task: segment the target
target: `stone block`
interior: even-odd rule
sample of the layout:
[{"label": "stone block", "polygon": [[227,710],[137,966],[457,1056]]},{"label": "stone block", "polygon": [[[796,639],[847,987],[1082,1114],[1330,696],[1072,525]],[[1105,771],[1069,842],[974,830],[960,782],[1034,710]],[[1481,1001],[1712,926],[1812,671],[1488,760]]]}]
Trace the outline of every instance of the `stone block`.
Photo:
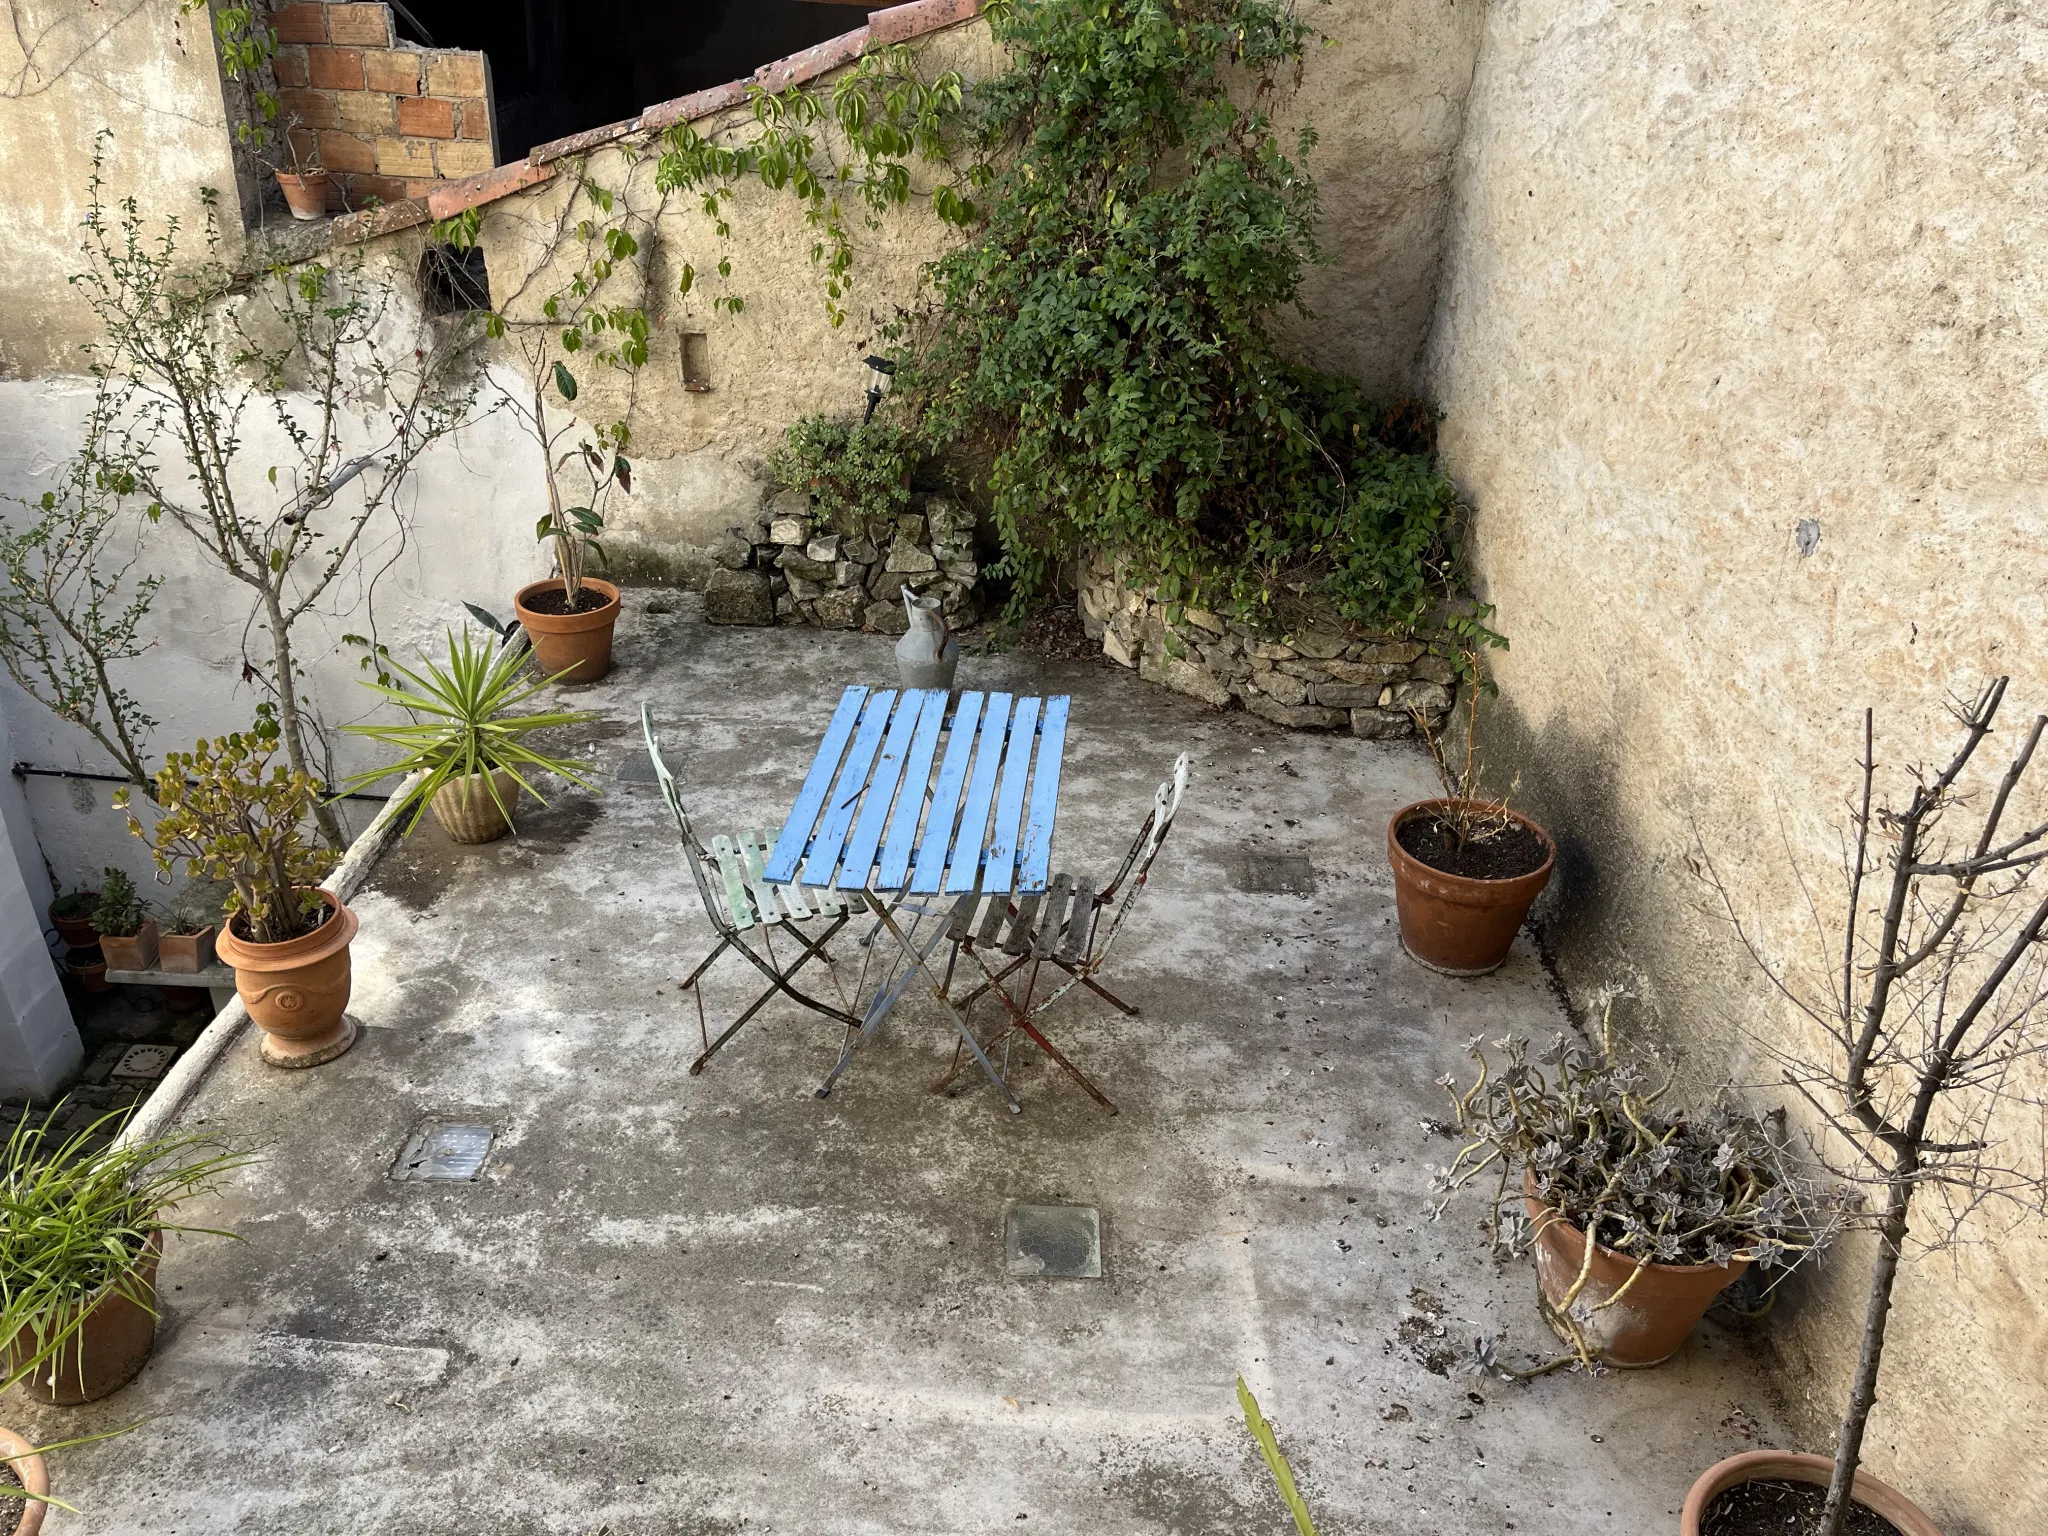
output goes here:
[{"label": "stone block", "polygon": [[704,589],[704,618],[708,623],[740,625],[768,625],[773,623],[775,610],[767,576],[761,572],[719,568],[712,571]]},{"label": "stone block", "polygon": [[490,108],[487,102],[472,100],[459,103],[458,126],[458,136],[462,138],[488,141],[491,137]]},{"label": "stone block", "polygon": [[841,558],[843,538],[836,534],[827,534],[812,538],[807,544],[804,551],[806,558],[814,562],[829,564],[837,561]]},{"label": "stone block", "polygon": [[1299,660],[1283,660],[1273,663],[1276,670],[1311,683],[1328,681],[1331,675],[1323,666]]},{"label": "stone block", "polygon": [[773,600],[774,615],[776,620],[793,620],[799,618],[797,601],[785,592],[775,596]]},{"label": "stone block", "polygon": [[1137,663],[1137,653],[1126,642],[1113,625],[1105,629],[1102,640],[1104,654],[1112,660],[1125,667],[1135,667]]},{"label": "stone block", "polygon": [[829,589],[826,584],[795,574],[791,574],[787,577],[789,594],[798,601],[807,603],[812,602],[825,595]]},{"label": "stone block", "polygon": [[334,43],[387,49],[392,43],[392,13],[388,5],[378,3],[348,3],[326,5],[327,38]]},{"label": "stone block", "polygon": [[936,573],[939,564],[930,552],[906,538],[899,536],[891,545],[886,565],[886,571],[897,573]]},{"label": "stone block", "polygon": [[812,560],[794,546],[783,550],[776,563],[777,567],[794,579],[798,578],[821,584],[835,584],[837,579],[836,563]]},{"label": "stone block", "polygon": [[1405,663],[1385,662],[1362,662],[1339,659],[1331,659],[1321,664],[1332,678],[1344,683],[1376,685],[1404,678],[1409,670]]},{"label": "stone block", "polygon": [[814,609],[818,623],[823,627],[838,629],[857,629],[861,627],[867,605],[865,597],[858,587],[843,587],[826,593],[815,600]]},{"label": "stone block", "polygon": [[1314,685],[1312,692],[1314,701],[1319,704],[1350,709],[1366,708],[1376,705],[1383,685],[1377,683],[1361,684],[1338,682],[1325,682]]},{"label": "stone block", "polygon": [[315,44],[327,41],[324,6],[312,3],[295,3],[281,7],[270,14],[270,21],[280,44]]},{"label": "stone block", "polygon": [[808,514],[800,517],[778,512],[769,522],[769,540],[776,544],[801,547],[808,543],[811,530],[811,522]]},{"label": "stone block", "polygon": [[440,140],[433,143],[433,157],[438,173],[445,178],[456,178],[479,174],[492,168],[491,147],[486,143],[470,140]]},{"label": "stone block", "polygon": [[964,625],[978,621],[982,610],[982,600],[980,591],[973,589],[955,587],[947,591],[942,602],[942,612],[950,620],[954,620]]},{"label": "stone block", "polygon": [[455,117],[454,104],[442,99],[406,96],[396,100],[396,113],[399,132],[410,136],[452,140],[455,136]]},{"label": "stone block", "polygon": [[450,52],[429,53],[426,75],[426,90],[431,95],[464,98],[482,98],[485,94],[485,70],[483,53]]},{"label": "stone block", "polygon": [[864,537],[847,537],[843,542],[840,553],[844,559],[862,564],[872,564],[879,557],[879,550],[874,542]]},{"label": "stone block", "polygon": [[1348,636],[1339,630],[1318,625],[1308,625],[1287,636],[1288,641],[1301,656],[1316,659],[1329,659],[1342,656],[1351,642]]},{"label": "stone block", "polygon": [[1413,734],[1413,722],[1409,717],[1398,712],[1373,708],[1360,708],[1350,711],[1350,729],[1353,736],[1370,740],[1388,740],[1405,738]]},{"label": "stone block", "polygon": [[1441,684],[1417,679],[1397,685],[1392,691],[1392,706],[1405,711],[1414,710],[1429,715],[1443,713],[1451,707],[1452,699],[1450,691]]},{"label": "stone block", "polygon": [[376,144],[376,171],[384,176],[432,178],[436,173],[430,146],[422,141],[391,137],[380,137]]},{"label": "stone block", "polygon": [[895,520],[896,531],[899,541],[906,540],[922,544],[928,537],[926,520],[922,513],[906,512],[898,515]]},{"label": "stone block", "polygon": [[334,97],[335,119],[342,129],[367,137],[396,132],[395,99],[389,95],[356,91],[339,93]]},{"label": "stone block", "polygon": [[1233,698],[1227,685],[1206,667],[1187,657],[1160,656],[1154,666],[1152,653],[1147,652],[1138,669],[1140,676],[1150,681],[1160,682],[1173,690],[1201,700],[1216,708],[1225,707]]},{"label": "stone block", "polygon": [[1262,694],[1279,704],[1291,706],[1300,705],[1308,701],[1309,685],[1304,681],[1276,671],[1253,669],[1246,681],[1247,688]]},{"label": "stone block", "polygon": [[834,564],[834,583],[839,586],[865,587],[870,569],[867,565],[842,559]]},{"label": "stone block", "polygon": [[306,129],[333,129],[339,125],[336,96],[330,93],[301,89],[287,89],[279,91],[279,110],[289,117],[296,117]]},{"label": "stone block", "polygon": [[734,527],[715,537],[707,547],[706,553],[715,566],[728,570],[741,570],[747,568],[754,550],[739,527]]},{"label": "stone block", "polygon": [[972,561],[942,561],[941,566],[949,577],[962,582],[972,584],[978,580],[979,572],[978,564]]},{"label": "stone block", "polygon": [[1345,728],[1349,723],[1347,711],[1310,704],[1284,705],[1262,694],[1248,692],[1243,699],[1248,711],[1279,725],[1295,729],[1315,729],[1332,730]]},{"label": "stone block", "polygon": [[971,540],[975,518],[966,507],[944,496],[930,496],[926,498],[924,515],[934,538],[941,539],[962,534]]},{"label": "stone block", "polygon": [[1455,666],[1449,658],[1435,655],[1425,655],[1418,658],[1409,666],[1412,676],[1449,687],[1454,684],[1457,676]]},{"label": "stone block", "polygon": [[1297,658],[1297,652],[1287,645],[1266,639],[1253,637],[1249,640],[1247,651],[1254,658],[1270,661],[1292,660]]},{"label": "stone block", "polygon": [[376,170],[375,149],[369,141],[357,135],[343,132],[323,132],[318,135],[321,162],[329,171],[337,173],[370,173]]},{"label": "stone block", "polygon": [[[380,48],[364,53],[364,74],[366,89],[399,96],[416,97],[419,91],[422,55],[416,52]],[[432,120],[437,123],[446,120],[447,132],[436,136],[453,136],[453,103],[442,101],[433,104],[438,110],[432,113]],[[407,127],[404,132],[421,134],[424,130]],[[422,102],[412,102],[413,107],[423,106]]]},{"label": "stone block", "polygon": [[892,601],[884,600],[871,602],[865,611],[864,627],[873,632],[891,635],[901,635],[908,631],[908,616],[900,599]]},{"label": "stone block", "polygon": [[281,90],[307,87],[310,82],[305,47],[280,47],[272,60],[273,71]]},{"label": "stone block", "polygon": [[1401,664],[1411,663],[1424,654],[1426,648],[1421,642],[1401,641],[1368,641],[1347,646],[1344,653],[1345,659],[1355,662]]},{"label": "stone block", "polygon": [[1220,637],[1226,633],[1224,623],[1219,616],[1207,610],[1189,607],[1183,610],[1182,619],[1185,624]]},{"label": "stone block", "polygon": [[363,58],[361,50],[312,45],[307,51],[307,77],[311,86],[323,89],[359,91],[364,90]]}]

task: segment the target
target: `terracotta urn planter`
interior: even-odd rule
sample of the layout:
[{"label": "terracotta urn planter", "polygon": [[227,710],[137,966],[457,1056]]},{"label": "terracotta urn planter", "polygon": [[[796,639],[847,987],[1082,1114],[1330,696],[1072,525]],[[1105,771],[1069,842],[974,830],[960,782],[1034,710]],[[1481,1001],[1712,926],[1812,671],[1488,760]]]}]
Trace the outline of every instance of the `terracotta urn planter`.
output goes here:
[{"label": "terracotta urn planter", "polygon": [[603,677],[610,668],[613,631],[621,609],[619,591],[611,582],[585,577],[581,586],[607,599],[601,607],[574,614],[537,612],[528,605],[543,593],[561,594],[564,584],[558,577],[524,586],[515,597],[515,613],[530,638],[535,659],[543,672],[551,676],[567,672],[562,682],[591,683]]},{"label": "terracotta urn planter", "polygon": [[[1730,1457],[1709,1468],[1692,1486],[1681,1513],[1680,1536],[1700,1536],[1707,1507],[1718,1495],[1741,1483],[1760,1480],[1777,1480],[1813,1484],[1825,1489],[1832,1479],[1832,1460],[1818,1456],[1770,1450],[1755,1450]],[[1934,1522],[1902,1493],[1859,1469],[1852,1484],[1852,1501],[1889,1521],[1905,1536],[1942,1536]]]},{"label": "terracotta urn planter", "polygon": [[292,216],[295,220],[310,221],[322,218],[326,213],[326,193],[328,174],[325,169],[310,169],[300,173],[277,171],[276,177]]},{"label": "terracotta urn planter", "polygon": [[[1605,1364],[1625,1369],[1655,1366],[1677,1352],[1719,1292],[1749,1268],[1746,1259],[1719,1264],[1670,1265],[1653,1263],[1639,1266],[1635,1259],[1596,1243],[1588,1281],[1573,1304],[1572,1315],[1589,1349]],[[1533,1176],[1524,1171],[1524,1204],[1535,1230],[1535,1261],[1545,1320],[1569,1344],[1570,1332],[1559,1315],[1584,1262],[1585,1238],[1581,1230],[1536,1197]],[[1612,1306],[1600,1307],[1626,1284],[1628,1293]]]},{"label": "terracotta urn planter", "polygon": [[91,947],[98,943],[99,936],[91,921],[91,914],[98,901],[98,891],[84,893],[72,901],[78,915],[59,915],[55,902],[49,910],[50,921],[64,943],[73,948]]},{"label": "terracotta urn planter", "polygon": [[159,941],[159,964],[162,970],[178,974],[196,974],[214,964],[216,929],[210,925],[197,933],[161,935]]},{"label": "terracotta urn planter", "polygon": [[434,793],[431,803],[435,819],[452,841],[463,844],[483,844],[510,833],[511,825],[499,807],[500,800],[508,811],[514,808],[521,788],[511,773],[501,769],[490,774],[499,798],[494,800],[482,773],[450,780]]},{"label": "terracotta urn planter", "polygon": [[66,958],[65,967],[87,993],[104,993],[110,989],[106,978],[107,962],[102,951],[95,945],[90,947],[71,949]]},{"label": "terracotta urn planter", "polygon": [[154,919],[145,919],[137,933],[130,936],[100,935],[100,947],[110,970],[143,971],[155,968],[159,957],[159,937],[158,926]]},{"label": "terracotta urn planter", "polygon": [[356,915],[327,891],[318,892],[329,911],[326,920],[310,932],[277,944],[256,943],[238,936],[232,918],[216,937],[218,956],[235,969],[237,994],[264,1033],[260,1050],[265,1061],[279,1067],[300,1068],[321,1064],[342,1055],[353,1043],[357,1026],[345,1012],[351,990],[350,944],[359,926]]},{"label": "terracotta urn planter", "polygon": [[[50,1487],[45,1461],[31,1442],[11,1429],[0,1427],[0,1459],[5,1459],[19,1486],[32,1494],[48,1495]],[[43,1525],[48,1506],[37,1500],[19,1500],[18,1522],[8,1528],[13,1536],[36,1536]],[[16,1500],[0,1499],[0,1522],[13,1514]]]},{"label": "terracotta urn planter", "polygon": [[[30,1395],[46,1403],[70,1406],[105,1398],[136,1377],[150,1358],[157,1319],[151,1311],[109,1286],[81,1305],[88,1315],[82,1327],[55,1357],[20,1383]],[[138,1269],[145,1293],[155,1302],[157,1269],[161,1255],[161,1234],[152,1232]],[[8,1344],[9,1367],[33,1355],[35,1346],[19,1336]]]},{"label": "terracotta urn planter", "polygon": [[1555,863],[1555,845],[1541,827],[1511,810],[1505,814],[1540,840],[1545,857],[1534,871],[1500,879],[1473,878],[1441,871],[1411,855],[1397,837],[1404,823],[1433,815],[1457,803],[1439,799],[1415,803],[1401,809],[1389,821],[1386,838],[1388,859],[1394,876],[1401,940],[1409,955],[1428,968],[1456,977],[1488,974],[1504,962],[1530,906],[1548,883]]}]

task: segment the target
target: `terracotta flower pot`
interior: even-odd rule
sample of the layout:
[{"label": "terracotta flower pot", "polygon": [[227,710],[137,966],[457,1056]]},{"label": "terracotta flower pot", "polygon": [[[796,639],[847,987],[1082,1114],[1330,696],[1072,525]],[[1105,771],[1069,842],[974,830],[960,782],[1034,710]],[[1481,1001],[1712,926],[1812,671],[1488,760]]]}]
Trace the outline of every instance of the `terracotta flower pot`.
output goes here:
[{"label": "terracotta flower pot", "polygon": [[276,177],[292,217],[305,222],[325,217],[328,173],[323,169],[313,169],[297,174],[278,170]]},{"label": "terracotta flower pot", "polygon": [[[481,844],[498,839],[509,832],[512,826],[485,784],[485,775],[478,773],[451,780],[436,791],[430,803],[436,820],[452,841],[464,844]],[[507,811],[514,808],[520,791],[516,778],[501,768],[490,776]]]},{"label": "terracotta flower pot", "polygon": [[[1642,1266],[1633,1258],[1596,1243],[1588,1281],[1573,1304],[1571,1314],[1589,1349],[1604,1363],[1619,1368],[1642,1368],[1663,1362],[1680,1348],[1715,1297],[1749,1267],[1746,1260],[1735,1259],[1723,1264],[1672,1265],[1653,1263]],[[1535,1228],[1535,1262],[1546,1322],[1569,1344],[1570,1332],[1558,1315],[1584,1262],[1585,1234],[1535,1195],[1534,1177],[1524,1170],[1524,1205]],[[1612,1306],[1599,1307],[1633,1278],[1626,1295]]]},{"label": "terracotta flower pot", "polygon": [[65,959],[66,968],[77,981],[83,990],[89,993],[104,993],[110,989],[105,977],[107,963],[103,952],[96,946],[71,950]]},{"label": "terracotta flower pot", "polygon": [[1386,837],[1388,856],[1394,877],[1401,939],[1409,955],[1429,968],[1454,976],[1475,976],[1492,972],[1504,962],[1531,904],[1548,883],[1556,860],[1554,843],[1539,825],[1510,810],[1506,814],[1540,838],[1547,855],[1537,871],[1505,879],[1478,879],[1441,872],[1411,855],[1398,843],[1397,831],[1405,822],[1437,812],[1456,803],[1439,799],[1410,804],[1389,820]]},{"label": "terracotta flower pot", "polygon": [[154,919],[145,919],[137,933],[130,936],[100,935],[100,947],[110,970],[143,971],[155,968],[159,954],[159,939],[158,926]]},{"label": "terracotta flower pot", "polygon": [[315,930],[279,944],[258,943],[240,938],[231,919],[215,942],[220,958],[235,969],[237,994],[264,1033],[260,1051],[265,1061],[278,1067],[312,1067],[340,1056],[353,1044],[357,1028],[345,1012],[351,990],[350,944],[359,926],[356,915],[327,891],[318,892],[331,915]]},{"label": "terracotta flower pot", "polygon": [[80,899],[86,916],[59,916],[53,903],[49,913],[50,920],[65,945],[75,948],[86,948],[97,944],[99,936],[91,921],[90,914],[98,899],[98,892],[84,892]]},{"label": "terracotta flower pot", "polygon": [[[33,1494],[48,1495],[50,1487],[45,1461],[29,1440],[10,1429],[0,1427],[0,1458],[6,1459],[21,1487]],[[36,1500],[21,1500],[18,1521],[11,1528],[12,1536],[36,1536],[43,1525],[48,1506]],[[0,1520],[5,1520],[13,1511],[16,1500],[0,1498]]]},{"label": "terracotta flower pot", "polygon": [[[1681,1513],[1680,1536],[1700,1536],[1705,1510],[1715,1497],[1740,1483],[1765,1479],[1792,1481],[1827,1487],[1832,1479],[1832,1460],[1818,1456],[1770,1450],[1756,1450],[1735,1455],[1712,1466],[1693,1484]],[[1860,1469],[1852,1485],[1853,1501],[1885,1519],[1906,1536],[1942,1536],[1940,1531],[1928,1516],[1901,1493]]]},{"label": "terracotta flower pot", "polygon": [[[109,1287],[81,1305],[89,1313],[80,1331],[50,1360],[21,1382],[30,1395],[46,1403],[71,1406],[104,1398],[132,1380],[149,1360],[157,1320],[152,1311]],[[161,1234],[151,1233],[138,1270],[146,1295],[155,1303],[157,1270],[161,1254]],[[10,1370],[39,1347],[18,1335],[6,1348]]]},{"label": "terracotta flower pot", "polygon": [[530,599],[543,592],[564,590],[559,577],[524,586],[515,597],[515,613],[528,634],[538,664],[546,675],[568,672],[562,681],[585,684],[600,679],[609,671],[614,627],[621,611],[618,588],[609,582],[584,577],[583,586],[609,599],[603,607],[572,615],[537,613],[527,606]]},{"label": "terracotta flower pot", "polygon": [[159,938],[159,965],[163,971],[180,974],[196,974],[214,964],[216,929],[211,925],[194,934],[165,934]]}]

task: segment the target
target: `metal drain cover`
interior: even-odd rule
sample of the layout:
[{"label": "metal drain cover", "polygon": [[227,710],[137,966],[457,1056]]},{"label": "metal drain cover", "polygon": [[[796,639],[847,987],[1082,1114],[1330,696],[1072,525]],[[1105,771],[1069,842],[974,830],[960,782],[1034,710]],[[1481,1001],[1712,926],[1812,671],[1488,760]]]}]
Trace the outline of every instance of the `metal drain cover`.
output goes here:
[{"label": "metal drain cover", "polygon": [[411,1135],[393,1167],[391,1177],[400,1181],[474,1181],[479,1175],[495,1136],[495,1128],[489,1124],[428,1120]]},{"label": "metal drain cover", "polygon": [[1102,1277],[1100,1220],[1098,1208],[1087,1206],[1014,1205],[1006,1212],[1005,1249],[1008,1274],[1014,1277],[1053,1277],[1098,1278]]},{"label": "metal drain cover", "polygon": [[152,1080],[161,1077],[177,1054],[176,1047],[153,1045],[138,1045],[129,1048],[112,1068],[111,1076],[122,1078]]},{"label": "metal drain cover", "polygon": [[1308,896],[1315,892],[1318,877],[1307,856],[1248,853],[1238,855],[1236,874],[1239,889],[1248,892]]}]

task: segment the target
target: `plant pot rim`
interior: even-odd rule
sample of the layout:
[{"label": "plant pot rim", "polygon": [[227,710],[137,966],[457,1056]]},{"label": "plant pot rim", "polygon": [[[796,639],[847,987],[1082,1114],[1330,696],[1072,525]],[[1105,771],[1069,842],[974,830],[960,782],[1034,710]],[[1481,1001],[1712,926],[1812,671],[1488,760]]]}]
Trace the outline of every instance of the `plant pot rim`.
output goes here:
[{"label": "plant pot rim", "polygon": [[317,167],[300,172],[278,170],[274,173],[281,182],[288,182],[303,186],[325,181],[330,173],[323,167]]},{"label": "plant pot rim", "polygon": [[1505,815],[1534,833],[1545,848],[1546,858],[1537,868],[1520,875],[1492,878],[1464,876],[1441,870],[1412,855],[1398,843],[1397,832],[1407,822],[1452,806],[1474,802],[1443,797],[1435,797],[1401,807],[1388,821],[1386,837],[1390,862],[1398,869],[1405,866],[1413,878],[1425,882],[1440,882],[1441,893],[1448,896],[1462,895],[1490,900],[1526,882],[1532,882],[1539,891],[1548,881],[1556,860],[1556,843],[1540,824],[1512,808],[1504,808]]},{"label": "plant pot rim", "polygon": [[89,912],[97,903],[99,892],[95,890],[53,899],[49,907],[50,915],[55,916],[58,907],[67,901],[76,900]]},{"label": "plant pot rim", "polygon": [[[1698,1536],[1707,1505],[1721,1493],[1744,1482],[1775,1478],[1827,1487],[1832,1478],[1832,1459],[1809,1454],[1774,1450],[1753,1450],[1729,1457],[1708,1468],[1691,1486],[1681,1513],[1681,1536]],[[1942,1536],[1934,1522],[1904,1494],[1859,1467],[1852,1484],[1853,1502],[1891,1522],[1906,1536]]]},{"label": "plant pot rim", "polygon": [[345,946],[354,936],[360,924],[353,911],[328,890],[315,888],[332,915],[309,932],[275,944],[244,940],[234,933],[232,921],[225,922],[215,937],[216,955],[237,970],[294,969],[307,961]]},{"label": "plant pot rim", "polygon": [[198,939],[217,932],[219,925],[215,923],[210,923],[196,929],[176,930],[162,930],[160,938],[191,939]]},{"label": "plant pot rim", "polygon": [[118,939],[138,939],[151,930],[161,932],[154,917],[145,917],[141,925],[133,933],[127,934],[110,933],[104,930],[95,930],[102,940],[109,938]]},{"label": "plant pot rim", "polygon": [[[24,1436],[10,1428],[0,1425],[0,1453],[12,1459],[11,1466],[21,1486],[31,1494],[48,1495],[50,1488],[47,1465],[38,1448]],[[31,1536],[40,1528],[48,1505],[31,1500],[23,1500],[21,1513],[16,1523],[7,1528],[11,1536]]]},{"label": "plant pot rim", "polygon": [[522,624],[530,630],[553,634],[577,633],[613,626],[622,607],[620,589],[611,582],[592,577],[583,578],[582,585],[598,591],[608,599],[601,607],[581,613],[557,615],[537,612],[528,607],[527,599],[541,592],[565,590],[565,582],[557,576],[523,586],[515,595],[515,609]]},{"label": "plant pot rim", "polygon": [[[1674,1264],[1651,1260],[1646,1264],[1631,1255],[1611,1248],[1595,1240],[1595,1250],[1621,1265],[1677,1275],[1729,1271],[1731,1281],[1749,1268],[1750,1260],[1734,1257],[1719,1264],[1709,1263]],[[1534,1174],[1524,1167],[1523,1196],[1526,1210],[1533,1222],[1546,1213],[1552,1214],[1584,1242],[1586,1234],[1560,1208],[1546,1203],[1534,1191]]]}]

